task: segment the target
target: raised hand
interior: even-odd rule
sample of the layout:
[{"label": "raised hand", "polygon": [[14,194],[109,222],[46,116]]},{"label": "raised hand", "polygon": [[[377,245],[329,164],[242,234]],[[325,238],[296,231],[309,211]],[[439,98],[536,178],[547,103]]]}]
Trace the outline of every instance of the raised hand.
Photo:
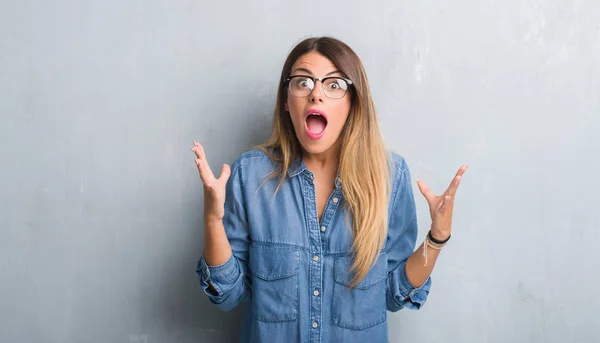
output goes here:
[{"label": "raised hand", "polygon": [[216,178],[210,168],[202,145],[194,141],[194,145],[190,148],[195,153],[196,157],[195,161],[199,172],[200,177],[204,185],[204,216],[206,221],[215,220],[222,220],[224,215],[225,187],[231,171],[229,165],[224,164],[219,178]]},{"label": "raised hand", "polygon": [[444,240],[450,236],[451,232],[452,217],[455,195],[463,175],[469,165],[465,165],[461,166],[445,192],[439,196],[435,195],[423,181],[417,179],[417,184],[421,192],[426,199],[429,205],[431,218],[432,220],[431,233],[435,239]]}]

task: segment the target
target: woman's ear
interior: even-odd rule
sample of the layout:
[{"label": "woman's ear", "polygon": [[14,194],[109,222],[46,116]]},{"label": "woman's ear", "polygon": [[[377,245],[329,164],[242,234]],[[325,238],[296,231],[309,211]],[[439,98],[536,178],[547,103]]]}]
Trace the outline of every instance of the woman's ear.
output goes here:
[{"label": "woman's ear", "polygon": [[287,99],[285,99],[284,102],[284,108],[286,112],[289,112],[289,108],[288,106]]}]

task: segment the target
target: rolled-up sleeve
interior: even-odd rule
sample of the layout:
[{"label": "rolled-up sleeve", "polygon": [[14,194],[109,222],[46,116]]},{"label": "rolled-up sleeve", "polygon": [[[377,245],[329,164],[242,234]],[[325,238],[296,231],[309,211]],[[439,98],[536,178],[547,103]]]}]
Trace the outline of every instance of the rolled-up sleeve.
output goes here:
[{"label": "rolled-up sleeve", "polygon": [[417,287],[411,284],[408,279],[405,270],[406,262],[410,256],[414,252],[418,230],[415,202],[411,184],[411,177],[409,168],[403,158],[397,156],[394,160],[394,180],[390,205],[390,211],[388,232],[386,244],[386,252],[388,259],[387,302],[387,310],[394,312],[406,307],[407,308],[417,310],[423,306],[428,296],[431,285],[431,278],[427,279],[423,284]]},{"label": "rolled-up sleeve", "polygon": [[231,310],[241,302],[248,301],[251,295],[251,282],[249,277],[248,260],[249,233],[243,195],[242,160],[238,159],[233,163],[231,168],[232,172],[226,186],[225,212],[223,222],[228,239],[232,249],[232,255],[225,263],[215,266],[209,266],[202,255],[197,263],[196,269],[202,289],[212,303],[225,311]]}]

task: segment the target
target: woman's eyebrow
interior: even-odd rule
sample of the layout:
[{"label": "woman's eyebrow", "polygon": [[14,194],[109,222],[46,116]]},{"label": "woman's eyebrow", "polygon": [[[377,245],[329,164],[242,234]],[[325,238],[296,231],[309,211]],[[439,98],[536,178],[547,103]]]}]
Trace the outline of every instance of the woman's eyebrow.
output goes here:
[{"label": "woman's eyebrow", "polygon": [[[311,71],[305,68],[297,68],[293,71],[296,72],[304,72],[310,75],[314,75]],[[343,74],[340,71],[336,70],[332,71],[325,75],[328,76],[336,73]]]}]

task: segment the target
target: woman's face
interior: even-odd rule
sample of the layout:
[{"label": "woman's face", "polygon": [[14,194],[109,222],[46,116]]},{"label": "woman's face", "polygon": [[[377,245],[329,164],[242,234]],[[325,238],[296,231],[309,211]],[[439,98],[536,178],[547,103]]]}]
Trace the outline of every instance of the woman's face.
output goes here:
[{"label": "woman's face", "polygon": [[[323,89],[321,81],[315,81],[314,88],[307,96],[297,96],[291,93],[291,88],[300,89],[308,85],[303,80],[294,78],[290,82],[288,86],[285,108],[289,113],[297,136],[302,146],[307,153],[314,154],[322,153],[337,145],[338,138],[349,114],[351,102],[349,89],[340,99],[333,99],[325,95]],[[292,67],[291,76],[298,75],[305,75],[320,79],[332,76],[345,77],[328,58],[316,52],[310,52],[298,58]],[[330,95],[341,90],[338,83],[327,85]]]}]

